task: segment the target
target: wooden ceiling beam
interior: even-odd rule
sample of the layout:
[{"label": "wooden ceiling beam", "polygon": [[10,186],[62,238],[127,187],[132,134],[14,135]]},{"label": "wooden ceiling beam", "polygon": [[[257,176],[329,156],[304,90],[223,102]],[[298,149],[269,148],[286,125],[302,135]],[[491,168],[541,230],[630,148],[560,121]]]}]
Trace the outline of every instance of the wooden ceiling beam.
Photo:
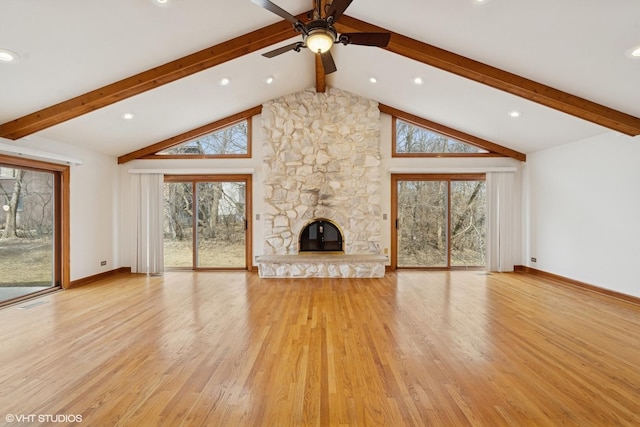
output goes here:
[{"label": "wooden ceiling beam", "polygon": [[515,95],[619,132],[632,136],[640,135],[640,118],[610,108],[491,66],[410,38],[348,16],[343,15],[334,27],[340,32],[386,32],[391,33],[390,43],[385,49],[389,51],[440,69]]},{"label": "wooden ceiling beam", "polygon": [[320,55],[314,53],[315,63],[315,71],[316,93],[324,93],[326,90],[326,76]]},{"label": "wooden ceiling beam", "polygon": [[[326,92],[326,76],[320,55],[314,54],[315,62],[315,71],[316,93],[322,93]],[[313,0],[313,7],[316,8],[316,1],[319,1],[319,8],[323,18],[325,18],[325,13],[327,5],[327,0]]]},{"label": "wooden ceiling beam", "polygon": [[[256,51],[296,36],[296,32],[287,20],[276,23],[162,65],[57,104],[0,125],[0,136],[14,140],[31,134],[98,109],[207,69]],[[306,20],[307,12],[296,16],[301,20]]]}]

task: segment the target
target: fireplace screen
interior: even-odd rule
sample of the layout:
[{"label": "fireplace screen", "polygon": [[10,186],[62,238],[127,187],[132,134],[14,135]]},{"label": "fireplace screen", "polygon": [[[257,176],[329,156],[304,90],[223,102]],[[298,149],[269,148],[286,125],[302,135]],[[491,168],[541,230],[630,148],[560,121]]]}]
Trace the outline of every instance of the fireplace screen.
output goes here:
[{"label": "fireplace screen", "polygon": [[317,220],[307,225],[302,231],[300,235],[299,252],[320,252],[324,251],[329,252],[343,252],[342,245],[343,240],[342,235],[337,226],[330,222],[325,220]]}]

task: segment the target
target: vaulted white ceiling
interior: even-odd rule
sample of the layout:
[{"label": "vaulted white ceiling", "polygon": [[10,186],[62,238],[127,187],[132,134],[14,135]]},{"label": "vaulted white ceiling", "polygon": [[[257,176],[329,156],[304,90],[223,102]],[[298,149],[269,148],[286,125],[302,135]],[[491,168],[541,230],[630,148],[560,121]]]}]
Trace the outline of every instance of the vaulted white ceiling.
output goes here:
[{"label": "vaulted white ceiling", "polygon": [[[0,124],[5,123],[144,71],[283,20],[248,0],[170,0],[164,8],[149,0],[114,0],[100,2],[81,0],[31,1],[0,0],[0,49],[8,49],[21,55],[17,63],[0,63]],[[636,117],[640,117],[640,59],[629,56],[629,50],[640,45],[640,2],[633,0],[540,0],[533,2],[506,0],[488,0],[480,4],[474,0],[354,0],[344,14],[487,64]],[[343,89],[524,153],[530,153],[612,130],[378,48],[336,45],[332,51],[339,71],[327,76],[327,85]],[[37,132],[41,136],[119,156],[284,95],[315,86],[314,56],[308,51],[289,52],[269,60],[260,54],[299,39],[294,38],[249,54]],[[295,16],[312,8],[312,0],[273,0]],[[135,119],[126,121],[120,116],[127,111],[135,114]],[[228,76],[232,83],[222,88],[217,81]],[[518,109],[523,115],[515,120],[507,113]],[[412,81],[418,75],[425,81],[418,87]],[[275,77],[271,86],[264,83],[267,76]],[[28,136],[19,141],[28,144]]]}]

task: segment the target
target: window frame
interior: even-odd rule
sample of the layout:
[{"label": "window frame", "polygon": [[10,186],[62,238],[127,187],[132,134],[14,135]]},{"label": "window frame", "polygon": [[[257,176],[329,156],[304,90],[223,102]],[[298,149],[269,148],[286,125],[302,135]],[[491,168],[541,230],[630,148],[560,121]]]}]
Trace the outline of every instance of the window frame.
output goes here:
[{"label": "window frame", "polygon": [[[133,160],[142,159],[151,159],[155,160],[164,159],[219,159],[242,158],[252,158],[252,135],[253,131],[252,122],[254,116],[261,114],[262,110],[262,106],[260,105],[225,118],[221,119],[153,144],[122,156],[118,157],[118,164],[123,164]],[[158,154],[159,152],[191,141],[227,127],[232,126],[243,121],[247,122],[247,154],[219,154],[215,155],[187,154],[172,155],[162,154]]]},{"label": "window frame", "polygon": [[[459,137],[454,137],[436,129],[432,126],[428,127],[422,124],[417,123],[402,117],[392,116],[392,157],[433,157],[437,158],[444,157],[503,157],[505,156],[489,151],[487,148],[481,147],[477,144],[473,144]],[[413,152],[409,153],[405,152],[398,152],[397,147],[398,142],[397,137],[397,121],[400,120],[408,124],[457,141],[485,151],[487,152],[469,153],[464,153],[442,152],[437,153],[421,152]]]},{"label": "window frame", "polygon": [[[391,270],[443,270],[447,271],[476,269],[481,270],[487,268],[484,266],[451,266],[451,235],[450,231],[451,207],[451,182],[458,181],[486,181],[486,173],[472,173],[432,174],[428,173],[412,174],[398,174],[392,173],[391,178],[391,249],[390,266]],[[447,266],[430,267],[418,266],[406,266],[398,267],[398,232],[399,228],[398,207],[398,181],[448,181],[446,214],[448,227],[447,234]]]},{"label": "window frame", "polygon": [[[398,158],[402,157],[407,158],[433,158],[456,157],[476,158],[483,157],[509,157],[521,161],[526,161],[526,154],[513,150],[495,143],[440,124],[379,103],[379,108],[380,112],[390,115],[392,119],[391,146],[391,154],[392,158]],[[396,147],[397,141],[396,132],[397,130],[396,123],[397,118],[408,123],[454,139],[460,142],[474,146],[487,151],[487,153],[398,153]]]},{"label": "window frame", "polygon": [[70,272],[70,166],[52,163],[19,157],[16,157],[0,154],[0,165],[6,166],[10,168],[15,167],[35,171],[52,173],[54,176],[54,214],[56,219],[54,222],[54,230],[55,242],[54,240],[53,281],[55,286],[67,289],[71,287]]},{"label": "window frame", "polygon": [[[150,158],[159,159],[199,159],[222,158],[251,158],[251,144],[252,122],[251,118],[244,118],[227,124],[223,126],[219,126],[214,128],[209,131],[198,136],[186,139],[178,143],[173,144],[163,149],[158,151],[152,155],[141,157],[145,159]],[[161,152],[199,139],[231,127],[243,122],[247,122],[247,152],[240,154],[161,154]]]},{"label": "window frame", "polygon": [[[192,242],[192,267],[174,267],[166,268],[167,271],[204,271],[227,270],[251,271],[253,267],[253,221],[252,223],[253,207],[252,201],[253,195],[253,176],[250,174],[236,174],[176,175],[168,174],[164,176],[164,183],[190,183],[194,191],[192,195],[194,205],[196,204],[197,196],[196,190],[197,183],[208,182],[244,182],[245,188],[245,267],[197,267],[197,240],[194,232]],[[195,229],[197,218],[192,218],[194,231]]]},{"label": "window frame", "polygon": [[[477,145],[471,144],[458,138],[453,138],[453,137],[402,118],[395,116],[392,119],[392,156],[395,157],[497,157],[497,155]],[[409,125],[446,138],[481,150],[486,150],[483,152],[409,152],[398,152],[398,141],[397,136],[398,126],[397,121],[400,120]]]}]

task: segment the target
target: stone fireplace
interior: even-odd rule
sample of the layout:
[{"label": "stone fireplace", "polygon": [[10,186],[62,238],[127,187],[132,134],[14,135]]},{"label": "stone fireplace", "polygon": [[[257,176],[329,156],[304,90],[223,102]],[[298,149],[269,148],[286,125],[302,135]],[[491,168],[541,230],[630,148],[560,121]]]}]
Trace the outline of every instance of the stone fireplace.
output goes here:
[{"label": "stone fireplace", "polygon": [[[386,261],[380,250],[381,231],[380,184],[381,176],[379,110],[376,102],[333,88],[328,88],[326,93],[318,93],[311,89],[264,103],[262,113],[262,128],[264,136],[264,190],[265,198],[264,229],[265,233],[264,254],[258,260],[261,273],[268,268],[263,264],[267,260],[286,260],[287,265],[300,261],[303,254],[306,266],[316,252],[343,252],[343,263],[356,256]],[[323,228],[323,235],[333,225],[340,234],[340,249],[329,249],[338,247],[337,240],[319,250],[311,249],[318,241],[305,243],[309,247],[300,247],[305,227],[317,220],[329,223],[329,228]],[[295,276],[299,270],[305,270],[302,274],[317,275],[325,273],[311,273],[298,265],[296,273],[284,272],[269,275]],[[358,278],[363,276],[362,268],[348,264],[350,270],[360,270]],[[315,259],[322,263],[326,255]],[[320,229],[306,231],[317,234]],[[282,258],[295,255],[299,258]]]}]

